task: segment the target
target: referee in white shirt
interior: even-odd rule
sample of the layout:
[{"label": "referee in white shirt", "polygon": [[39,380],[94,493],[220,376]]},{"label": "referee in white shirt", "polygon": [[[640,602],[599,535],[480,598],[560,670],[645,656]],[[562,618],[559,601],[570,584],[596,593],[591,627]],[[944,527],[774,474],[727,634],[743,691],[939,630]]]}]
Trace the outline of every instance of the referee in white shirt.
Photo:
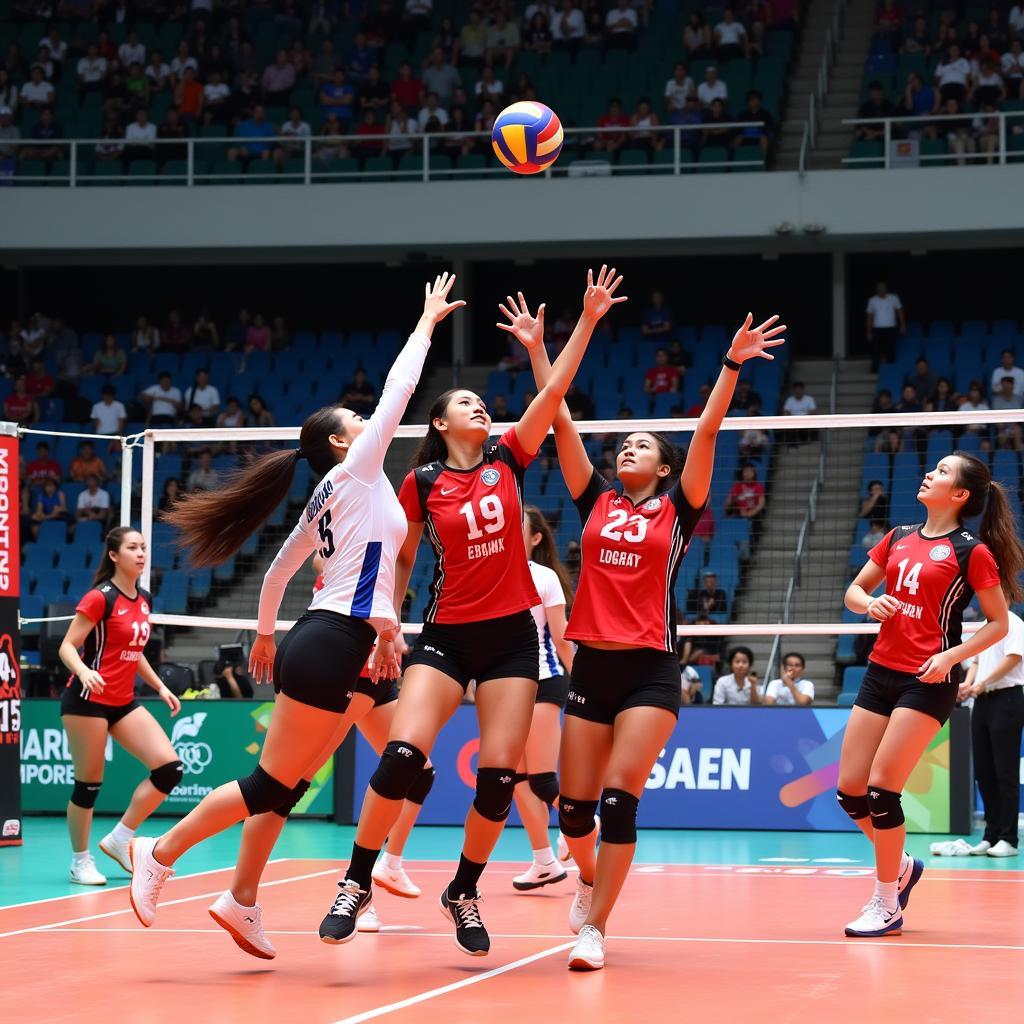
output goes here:
[{"label": "referee in white shirt", "polygon": [[967,677],[960,689],[960,699],[975,697],[972,715],[972,742],[975,775],[983,802],[986,824],[982,842],[970,850],[972,854],[999,857],[1017,856],[1018,850],[1018,818],[1020,798],[1019,770],[1024,714],[1024,621],[1011,611],[1009,615],[1009,631],[1003,639],[983,652],[971,663]]}]

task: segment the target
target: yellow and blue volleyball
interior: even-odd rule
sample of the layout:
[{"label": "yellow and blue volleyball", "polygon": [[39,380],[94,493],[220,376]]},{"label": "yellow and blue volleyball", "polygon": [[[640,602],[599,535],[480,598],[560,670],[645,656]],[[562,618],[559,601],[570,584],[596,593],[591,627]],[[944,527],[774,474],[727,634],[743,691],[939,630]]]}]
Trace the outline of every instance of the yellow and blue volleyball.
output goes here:
[{"label": "yellow and blue volleyball", "polygon": [[532,101],[520,101],[507,107],[497,116],[492,129],[492,146],[497,157],[506,167],[518,174],[533,174],[545,170],[557,159],[563,144],[563,130],[558,116],[546,105]]}]

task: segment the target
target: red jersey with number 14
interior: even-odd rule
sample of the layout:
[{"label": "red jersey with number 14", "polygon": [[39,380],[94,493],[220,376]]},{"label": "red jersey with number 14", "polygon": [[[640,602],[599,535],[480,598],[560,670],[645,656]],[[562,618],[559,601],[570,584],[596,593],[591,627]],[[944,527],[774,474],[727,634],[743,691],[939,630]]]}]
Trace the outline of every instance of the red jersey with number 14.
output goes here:
[{"label": "red jersey with number 14", "polygon": [[901,611],[883,622],[869,660],[894,670],[917,675],[927,658],[961,643],[963,612],[976,592],[1000,585],[999,571],[990,549],[964,528],[936,538],[922,536],[922,524],[895,527],[869,553],[869,558],[886,571],[885,593],[899,601]]},{"label": "red jersey with number 14", "polygon": [[[134,699],[134,684],[138,663],[149,640],[151,629],[149,620],[151,596],[140,588],[134,600],[127,598],[112,582],[106,582],[87,592],[77,605],[76,612],[84,614],[95,625],[83,644],[82,658],[86,665],[100,674],[106,684],[101,694],[82,690],[82,698],[98,704],[114,706],[126,705]],[[73,675],[67,685],[82,686]]]},{"label": "red jersey with number 14", "polygon": [[677,482],[666,492],[648,498],[637,506],[618,492],[595,470],[588,486],[575,502],[583,523],[580,578],[565,637],[577,641],[606,641],[666,651],[675,650],[675,616],[674,586],[679,566],[703,510],[691,507]]},{"label": "red jersey with number 14", "polygon": [[540,603],[529,568],[523,537],[522,487],[524,472],[535,456],[524,451],[513,428],[485,448],[483,463],[469,470],[459,470],[437,461],[415,469],[406,476],[398,496],[410,522],[423,522],[437,562],[424,620],[441,624],[477,622],[514,614]]}]

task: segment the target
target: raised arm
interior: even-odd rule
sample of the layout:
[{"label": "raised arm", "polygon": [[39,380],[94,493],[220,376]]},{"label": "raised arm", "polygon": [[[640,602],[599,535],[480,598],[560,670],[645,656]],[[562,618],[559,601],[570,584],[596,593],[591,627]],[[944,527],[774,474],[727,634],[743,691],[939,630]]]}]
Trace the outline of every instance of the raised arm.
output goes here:
[{"label": "raised arm", "polygon": [[346,473],[358,481],[368,485],[374,482],[380,474],[388,447],[418,383],[430,344],[434,327],[453,311],[466,305],[462,300],[448,302],[448,297],[457,277],[446,272],[435,279],[433,286],[426,285],[423,312],[412,334],[390,370],[376,409],[365,425],[363,431],[353,442],[344,464]]},{"label": "raised arm", "polygon": [[[699,509],[705,505],[710,488],[717,435],[732,402],[739,371],[724,365],[699,420],[689,447],[680,483],[684,496],[691,507]],[[767,349],[783,344],[785,339],[777,336],[786,331],[786,325],[773,326],[779,318],[776,314],[756,328],[752,328],[752,314],[748,313],[743,325],[736,333],[726,356],[731,362],[740,364],[757,357],[773,361],[774,357]]]},{"label": "raised arm", "polygon": [[[516,428],[520,444],[531,454],[537,451],[555,420],[559,407],[577,372],[597,322],[614,304],[626,301],[626,296],[614,297],[614,293],[624,278],[616,276],[616,270],[603,265],[595,283],[592,270],[588,272],[588,285],[585,293],[583,312],[569,340],[551,368],[549,377],[521,418]],[[508,299],[511,309],[518,309],[510,295]],[[510,309],[499,308],[512,319]]]}]

